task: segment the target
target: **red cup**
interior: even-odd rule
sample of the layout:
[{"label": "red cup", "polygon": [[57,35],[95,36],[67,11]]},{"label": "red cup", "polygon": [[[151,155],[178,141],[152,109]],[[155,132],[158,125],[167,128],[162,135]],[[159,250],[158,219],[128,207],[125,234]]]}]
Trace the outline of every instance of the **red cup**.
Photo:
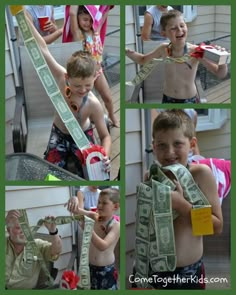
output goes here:
[{"label": "red cup", "polygon": [[41,30],[44,31],[44,27],[48,21],[49,19],[49,17],[45,16],[41,16],[43,17],[38,17],[38,19],[40,27]]},{"label": "red cup", "polygon": [[90,211],[95,212],[97,211],[97,207],[90,207]]}]

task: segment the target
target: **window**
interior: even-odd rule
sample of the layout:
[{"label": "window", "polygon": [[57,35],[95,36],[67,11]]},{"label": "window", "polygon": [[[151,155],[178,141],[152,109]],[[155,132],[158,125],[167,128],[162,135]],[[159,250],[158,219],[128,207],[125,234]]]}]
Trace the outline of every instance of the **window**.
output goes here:
[{"label": "window", "polygon": [[64,19],[65,15],[64,8],[65,10],[65,6],[63,5],[54,5],[54,16],[55,20],[62,19]]},{"label": "window", "polygon": [[196,110],[198,114],[198,121],[196,131],[203,131],[219,129],[223,126],[226,121],[228,117],[228,110],[226,109],[196,109]]}]

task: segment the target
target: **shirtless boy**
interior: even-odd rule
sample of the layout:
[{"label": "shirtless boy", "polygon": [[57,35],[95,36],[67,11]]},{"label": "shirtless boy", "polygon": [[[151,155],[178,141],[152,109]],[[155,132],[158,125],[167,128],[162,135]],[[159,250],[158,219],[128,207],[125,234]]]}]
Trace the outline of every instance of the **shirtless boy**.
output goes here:
[{"label": "shirtless boy", "polygon": [[[227,65],[218,65],[205,58],[197,58],[193,57],[184,63],[178,63],[174,62],[170,63],[165,63],[165,72],[164,93],[162,103],[197,103],[199,99],[197,97],[197,90],[194,82],[199,62],[207,68],[211,72],[219,78],[224,78],[227,73]],[[192,54],[198,46],[186,42],[187,38],[188,29],[183,17],[182,13],[176,10],[171,10],[162,15],[160,22],[162,36],[169,39],[170,43],[164,43],[148,54],[141,54],[129,49],[126,49],[126,55],[135,62],[142,65],[154,58],[161,58],[165,59],[168,55],[174,58],[181,58],[186,54]]]},{"label": "shirtless boy", "polygon": [[[188,165],[188,156],[191,149],[195,144],[196,139],[194,135],[195,130],[191,119],[183,110],[170,110],[159,113],[153,124],[153,146],[157,159],[161,166],[166,166],[179,163],[188,168],[198,186],[208,200],[212,208],[212,218],[214,234],[220,234],[223,226],[223,220],[215,179],[209,167],[203,164],[192,164]],[[192,233],[192,228],[190,214],[192,206],[184,197],[182,188],[179,182],[169,175],[167,176],[175,182],[176,190],[171,192],[172,204],[172,209],[176,210],[179,215],[174,221],[175,244],[177,261],[177,266],[174,272],[163,272],[153,273],[150,269],[149,273],[150,277],[156,275],[163,280],[158,282],[154,281],[152,287],[158,289],[205,289],[205,283],[197,280],[205,275],[202,259],[203,253],[203,240],[202,236],[194,236]],[[186,281],[179,284],[172,280],[178,276],[184,279],[192,277],[197,279]],[[170,278],[167,285],[163,286],[164,281]]]},{"label": "shirtless boy", "polygon": [[[92,130],[91,121],[95,124],[100,140],[106,154],[103,160],[105,170],[109,170],[110,160],[108,159],[111,147],[111,139],[104,121],[104,113],[101,105],[99,101],[91,91],[93,89],[95,76],[95,71],[96,65],[90,53],[79,51],[74,53],[69,59],[67,63],[67,69],[58,64],[50,52],[44,40],[37,31],[26,14],[30,26],[33,34],[57,83],[60,90],[74,115],[90,142],[94,143]],[[81,153],[58,114],[56,112],[54,119],[53,125],[45,157],[45,159],[63,168],[67,169],[67,161],[68,153],[72,153],[75,157],[75,164],[77,169],[77,173],[80,177],[84,177],[80,157],[81,159]]]}]

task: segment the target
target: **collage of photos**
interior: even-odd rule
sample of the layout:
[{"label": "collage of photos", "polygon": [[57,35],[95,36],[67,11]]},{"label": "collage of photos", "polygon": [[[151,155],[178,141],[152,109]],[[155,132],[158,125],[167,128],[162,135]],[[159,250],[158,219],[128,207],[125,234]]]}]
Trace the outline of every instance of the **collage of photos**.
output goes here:
[{"label": "collage of photos", "polygon": [[232,290],[231,227],[231,120],[233,116],[231,102],[231,21],[232,5],[126,5],[118,1],[112,5],[5,5],[5,199],[5,262],[2,272],[6,286],[0,286],[4,295],[9,290],[21,294],[20,290],[85,290],[115,290],[124,294],[139,290],[226,290]]}]

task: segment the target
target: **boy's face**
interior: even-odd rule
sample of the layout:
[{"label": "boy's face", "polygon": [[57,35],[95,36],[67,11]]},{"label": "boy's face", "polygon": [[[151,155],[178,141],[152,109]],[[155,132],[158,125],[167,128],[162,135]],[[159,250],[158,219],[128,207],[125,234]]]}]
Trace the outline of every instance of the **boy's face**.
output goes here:
[{"label": "boy's face", "polygon": [[82,14],[78,15],[78,22],[80,29],[84,31],[85,32],[89,32],[91,30],[92,26],[92,19],[90,15],[88,14]]},{"label": "boy's face", "polygon": [[155,154],[158,161],[162,166],[166,166],[175,164],[179,163],[186,166],[188,162],[188,155],[191,148],[193,144],[194,138],[191,140],[185,136],[181,128],[175,128],[177,129],[161,130],[155,133],[155,137],[153,141],[153,149]]},{"label": "boy's face", "polygon": [[182,43],[186,44],[185,43],[187,37],[187,33],[188,31],[187,26],[184,21],[183,16],[177,16],[179,17],[174,17],[170,19],[169,20],[164,31],[162,31],[162,35],[165,37],[169,38],[172,43],[177,45]]},{"label": "boy's face", "polygon": [[100,195],[98,201],[97,209],[99,216],[105,217],[109,217],[113,216],[114,210],[115,212],[118,208],[118,204],[114,204],[109,198],[107,195]]},{"label": "boy's face", "polygon": [[89,91],[93,89],[95,76],[90,76],[92,77],[82,78],[67,78],[70,89],[72,93],[73,94],[77,95],[79,98],[83,98],[84,96],[88,94]]}]

